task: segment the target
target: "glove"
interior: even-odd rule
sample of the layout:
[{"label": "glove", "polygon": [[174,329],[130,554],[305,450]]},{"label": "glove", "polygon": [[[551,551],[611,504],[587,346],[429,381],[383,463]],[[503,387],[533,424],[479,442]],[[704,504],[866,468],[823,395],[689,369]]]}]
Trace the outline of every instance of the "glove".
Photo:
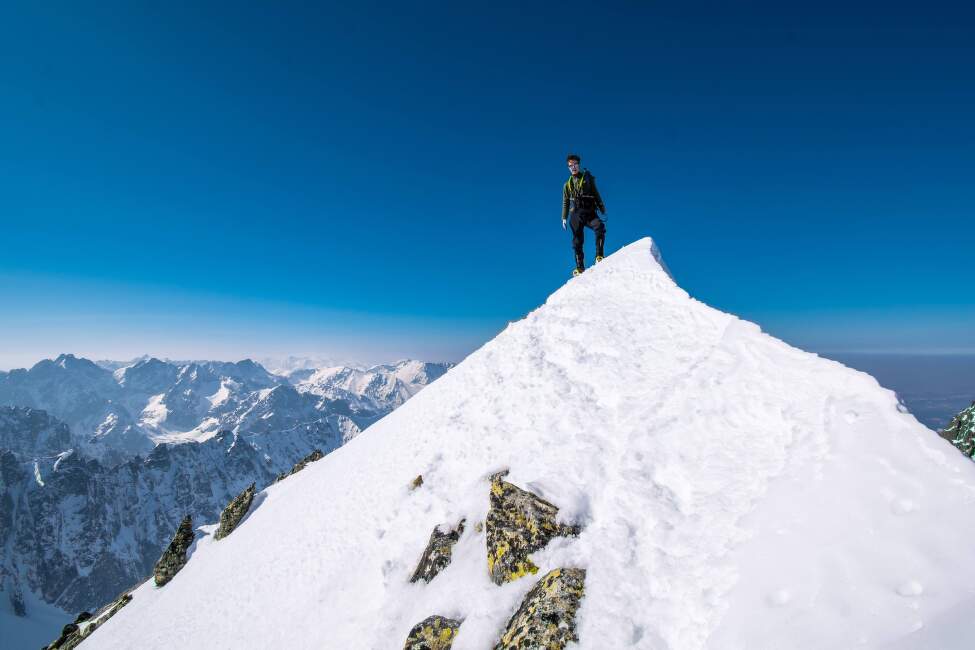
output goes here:
[{"label": "glove", "polygon": [[563,230],[566,230],[567,226],[567,221],[564,217],[562,220],[562,226]]}]

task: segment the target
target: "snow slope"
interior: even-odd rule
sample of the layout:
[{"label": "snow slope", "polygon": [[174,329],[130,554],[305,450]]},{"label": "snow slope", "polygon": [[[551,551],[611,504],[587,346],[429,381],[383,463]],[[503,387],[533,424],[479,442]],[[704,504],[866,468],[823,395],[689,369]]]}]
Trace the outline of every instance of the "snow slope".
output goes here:
[{"label": "snow slope", "polygon": [[[970,647],[967,612],[975,594],[975,557],[967,550],[975,536],[975,465],[899,408],[895,396],[869,376],[791,347],[746,322],[695,301],[671,281],[648,238],[624,248],[554,293],[545,305],[510,327],[391,415],[308,469],[266,490],[258,506],[229,538],[213,543],[208,525],[187,567],[161,590],[146,582],[132,602],[87,641],[85,648],[401,648],[411,626],[432,614],[464,619],[453,650],[490,649],[524,595],[547,570],[566,565],[588,569],[579,620],[580,648],[756,649],[884,647]],[[472,523],[484,521],[488,505],[487,475],[509,467],[508,480],[556,504],[564,521],[584,524],[579,538],[559,538],[531,557],[541,572],[498,588],[488,578],[484,535]],[[435,524],[455,525],[463,517],[468,521],[449,566],[429,584],[407,582]],[[412,492],[407,484],[422,472],[424,485]]]}]

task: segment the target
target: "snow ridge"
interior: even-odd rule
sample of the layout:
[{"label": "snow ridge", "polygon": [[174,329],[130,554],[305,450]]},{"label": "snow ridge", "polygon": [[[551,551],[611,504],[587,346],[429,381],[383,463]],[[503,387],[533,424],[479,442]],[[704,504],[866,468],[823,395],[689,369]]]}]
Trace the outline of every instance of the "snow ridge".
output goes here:
[{"label": "snow ridge", "polygon": [[[667,649],[875,647],[921,639],[928,625],[963,648],[967,622],[953,613],[973,601],[975,561],[957,554],[975,535],[975,465],[899,408],[895,396],[867,375],[790,347],[751,324],[697,302],[672,282],[651,239],[640,239],[555,292],[543,306],[517,322],[384,420],[305,471],[268,488],[260,505],[227,540],[201,539],[189,564],[163,590],[145,583],[130,604],[88,640],[92,648],[187,647],[399,648],[413,624],[435,614],[462,621],[453,650],[487,650],[538,577],[557,566],[586,568],[585,594],[578,616],[579,647]],[[540,573],[497,587],[487,574],[483,523],[488,507],[486,476],[507,467],[507,480],[555,504],[566,523],[582,523],[578,538],[558,538],[531,556]],[[434,525],[455,527],[462,518],[469,522],[453,550],[451,564],[428,584],[408,582]],[[414,492],[406,486],[419,473],[425,482]]]}]

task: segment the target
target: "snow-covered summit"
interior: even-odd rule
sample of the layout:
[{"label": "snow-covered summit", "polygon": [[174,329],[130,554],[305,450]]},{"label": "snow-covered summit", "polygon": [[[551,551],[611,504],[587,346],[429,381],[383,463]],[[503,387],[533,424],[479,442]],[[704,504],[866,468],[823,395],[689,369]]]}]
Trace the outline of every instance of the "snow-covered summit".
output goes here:
[{"label": "snow-covered summit", "polygon": [[[585,568],[584,595],[576,620],[580,648],[647,649],[743,648],[968,647],[969,612],[975,603],[975,558],[965,551],[975,535],[975,465],[899,408],[895,396],[867,375],[790,347],[751,324],[692,299],[668,276],[650,239],[629,245],[554,293],[544,305],[507,329],[397,411],[330,455],[265,491],[256,507],[228,538],[215,542],[207,525],[188,564],[162,589],[148,582],[135,591],[133,600],[84,642],[92,648],[265,647],[369,649],[401,647],[412,627],[433,614],[461,622],[452,650],[493,649],[509,619],[540,576],[556,568]],[[509,468],[506,480],[558,506],[560,522],[581,525],[579,536],[558,537],[530,556],[540,571],[497,587],[488,570],[485,537],[491,474]],[[460,531],[449,565],[430,581],[409,582],[432,529]],[[408,489],[419,473],[423,485]]]}]

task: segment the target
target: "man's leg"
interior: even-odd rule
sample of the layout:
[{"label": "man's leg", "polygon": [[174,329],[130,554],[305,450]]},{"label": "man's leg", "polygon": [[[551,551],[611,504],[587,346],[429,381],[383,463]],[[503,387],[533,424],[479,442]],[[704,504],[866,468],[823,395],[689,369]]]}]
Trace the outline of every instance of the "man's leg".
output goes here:
[{"label": "man's leg", "polygon": [[594,231],[596,248],[596,253],[595,253],[597,260],[604,256],[605,226],[604,222],[598,217],[594,217],[588,224],[590,228]]},{"label": "man's leg", "polygon": [[576,269],[581,272],[585,269],[583,248],[584,242],[584,220],[577,214],[572,214],[570,218],[570,225],[572,232],[572,244],[575,256],[576,265]]}]

